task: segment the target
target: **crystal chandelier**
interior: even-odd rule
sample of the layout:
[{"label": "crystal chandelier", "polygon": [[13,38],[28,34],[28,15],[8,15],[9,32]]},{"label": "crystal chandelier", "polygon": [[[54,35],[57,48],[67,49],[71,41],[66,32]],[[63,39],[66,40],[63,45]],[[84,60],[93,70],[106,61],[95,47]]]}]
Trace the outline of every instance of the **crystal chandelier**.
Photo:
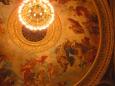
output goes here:
[{"label": "crystal chandelier", "polygon": [[33,31],[42,30],[47,28],[52,24],[54,20],[54,15],[55,17],[54,13],[54,9],[50,2],[48,1],[50,0],[24,0],[20,6],[19,5],[18,14],[19,20],[22,24],[23,25],[28,29]]}]

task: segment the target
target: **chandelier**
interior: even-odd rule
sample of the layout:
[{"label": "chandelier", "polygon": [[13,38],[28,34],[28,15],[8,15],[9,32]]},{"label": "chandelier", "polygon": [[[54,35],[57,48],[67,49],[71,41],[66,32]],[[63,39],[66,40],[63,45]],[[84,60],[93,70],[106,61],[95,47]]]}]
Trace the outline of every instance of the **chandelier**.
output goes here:
[{"label": "chandelier", "polygon": [[54,15],[55,17],[54,13],[54,9],[50,2],[48,1],[50,0],[24,0],[20,6],[19,5],[18,14],[19,20],[22,24],[23,25],[28,29],[32,31],[34,31],[46,29],[52,24],[54,20]]}]

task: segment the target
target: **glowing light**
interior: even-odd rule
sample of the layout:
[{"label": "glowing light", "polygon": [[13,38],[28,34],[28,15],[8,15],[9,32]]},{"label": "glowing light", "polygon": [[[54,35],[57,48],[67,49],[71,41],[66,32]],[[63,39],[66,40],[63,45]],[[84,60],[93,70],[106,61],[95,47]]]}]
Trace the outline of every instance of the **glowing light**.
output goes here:
[{"label": "glowing light", "polygon": [[42,16],[42,13],[40,13],[40,16]]},{"label": "glowing light", "polygon": [[53,23],[55,15],[54,14],[54,9],[50,2],[48,1],[50,0],[24,0],[18,10],[18,14],[19,20],[26,28],[33,31],[46,29],[47,28]]},{"label": "glowing light", "polygon": [[36,16],[36,13],[34,13],[34,16]]}]

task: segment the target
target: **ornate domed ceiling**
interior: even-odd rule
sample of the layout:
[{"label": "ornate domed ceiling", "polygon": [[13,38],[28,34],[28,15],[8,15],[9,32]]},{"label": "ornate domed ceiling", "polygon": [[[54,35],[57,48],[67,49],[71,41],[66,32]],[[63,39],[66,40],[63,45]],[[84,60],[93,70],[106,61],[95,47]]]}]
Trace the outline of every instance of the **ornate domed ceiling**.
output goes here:
[{"label": "ornate domed ceiling", "polygon": [[[23,0],[8,0],[4,1],[1,1],[0,6],[0,82],[0,86],[77,86],[75,85],[82,86],[95,86],[103,75],[104,71],[105,71],[110,60],[111,51],[113,42],[112,23],[110,14],[106,0],[49,0],[50,4],[53,6],[54,12],[54,16],[55,14],[54,20],[46,29],[33,31],[28,29],[25,25],[20,22],[19,17],[18,11],[21,4]],[[34,17],[35,20],[37,17],[29,15],[28,17],[25,15],[28,19],[26,19],[30,22],[36,22],[30,18]],[[46,2],[47,0],[42,0]],[[42,17],[45,18],[47,17]]]}]

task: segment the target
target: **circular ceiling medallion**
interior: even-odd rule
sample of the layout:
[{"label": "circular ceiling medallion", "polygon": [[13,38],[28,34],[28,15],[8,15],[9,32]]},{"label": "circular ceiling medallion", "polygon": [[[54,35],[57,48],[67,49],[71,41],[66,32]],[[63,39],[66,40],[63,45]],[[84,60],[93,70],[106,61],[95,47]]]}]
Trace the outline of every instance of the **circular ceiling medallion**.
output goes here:
[{"label": "circular ceiling medallion", "polygon": [[[10,37],[14,42],[15,45],[16,43],[18,47],[19,46],[21,48],[32,51],[32,50],[43,51],[55,46],[58,41],[60,37],[61,33],[61,29],[62,29],[61,23],[59,18],[58,15],[55,17],[55,20],[53,24],[49,26],[47,31],[45,33],[45,36],[41,35],[39,35],[40,33],[43,34],[44,32],[45,31],[40,31],[37,33],[37,31],[33,32],[30,31],[30,32],[26,29],[28,28],[24,28],[24,26],[19,22],[18,18],[17,9],[15,9],[11,14],[11,16],[9,17],[7,29],[8,31],[8,33]],[[36,33],[38,35],[37,37],[39,38],[35,38],[36,37],[35,35]],[[32,37],[32,33],[33,35],[34,38],[33,39]],[[31,35],[29,36],[27,38],[27,35]]]}]

